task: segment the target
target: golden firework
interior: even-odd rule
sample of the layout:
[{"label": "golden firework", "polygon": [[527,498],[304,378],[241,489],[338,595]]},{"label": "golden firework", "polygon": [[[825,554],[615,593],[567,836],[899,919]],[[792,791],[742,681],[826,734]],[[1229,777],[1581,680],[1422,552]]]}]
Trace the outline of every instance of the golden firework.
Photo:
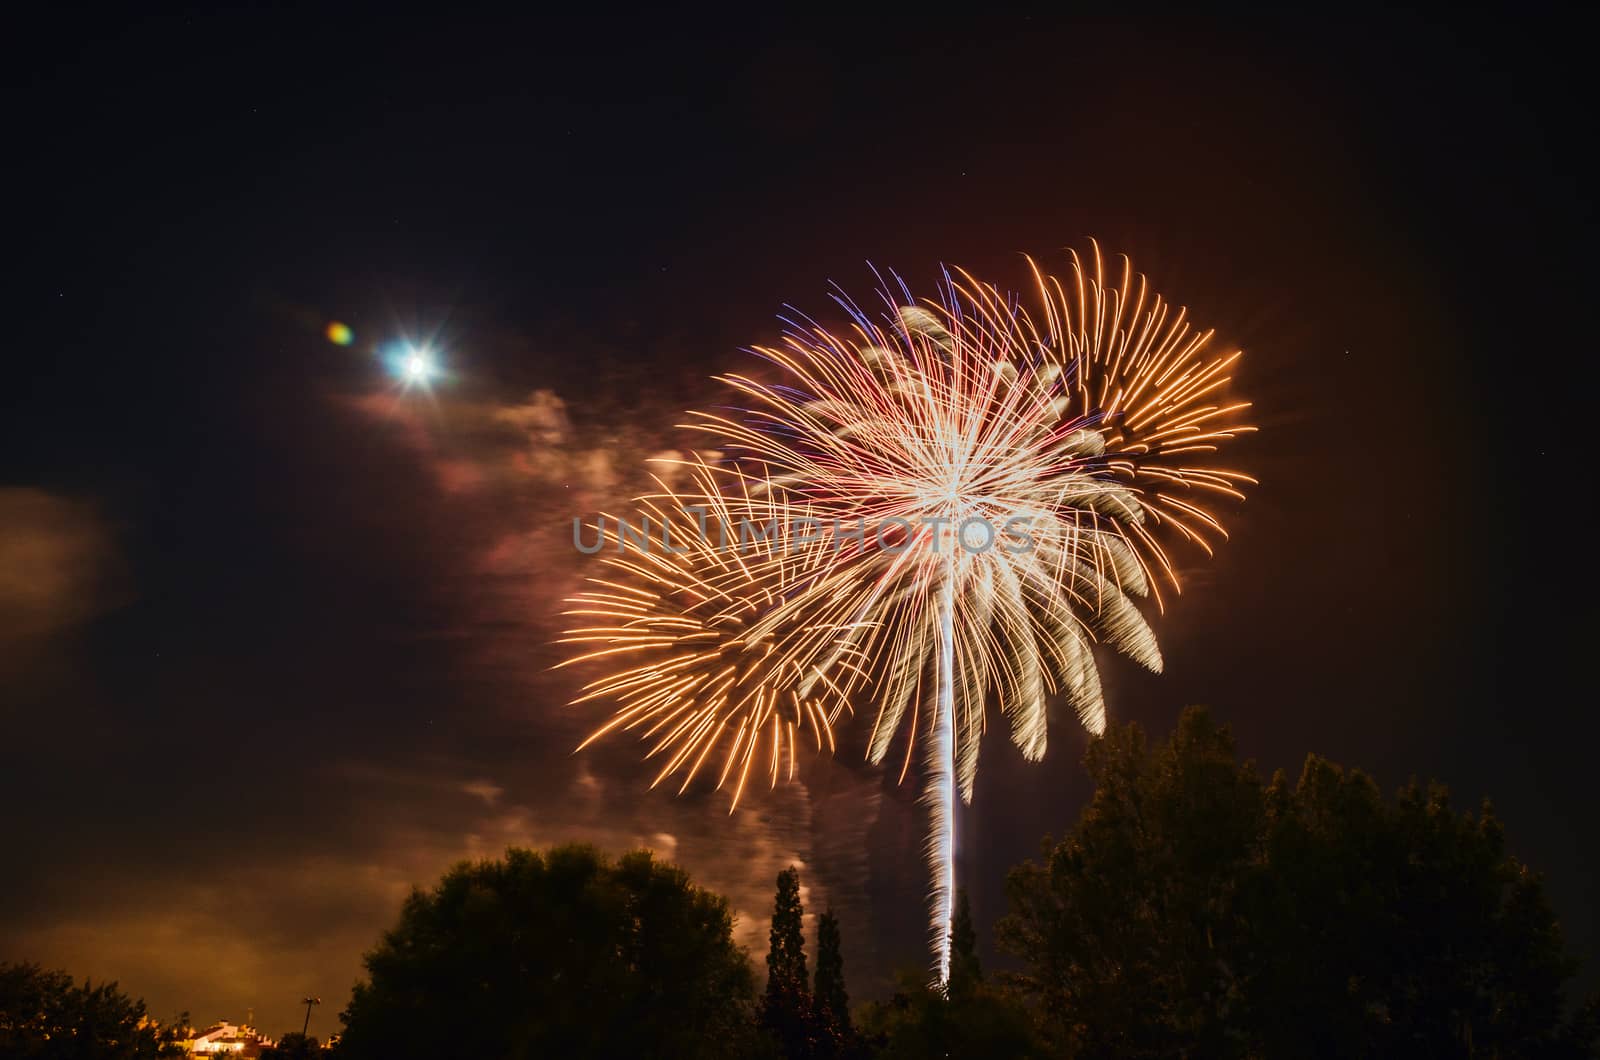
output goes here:
[{"label": "golden firework", "polygon": [[[677,553],[626,552],[605,560],[620,580],[596,579],[573,612],[603,619],[568,636],[619,668],[590,684],[582,697],[619,703],[618,711],[590,740],[617,729],[641,729],[664,764],[656,782],[682,770],[686,785],[720,746],[719,788],[733,778],[735,803],[760,756],[772,783],[792,771],[799,734],[832,748],[834,724],[855,701],[872,704],[869,759],[882,762],[899,732],[908,732],[902,778],[921,739],[926,742],[939,975],[947,973],[955,797],[971,798],[989,705],[998,709],[1027,758],[1044,755],[1050,702],[1059,696],[1091,733],[1103,732],[1106,714],[1094,649],[1106,645],[1157,672],[1163,664],[1156,638],[1137,602],[1180,584],[1166,545],[1175,537],[1204,547],[1224,531],[1207,498],[1239,499],[1251,476],[1211,464],[1220,445],[1252,428],[1238,421],[1247,405],[1224,398],[1239,352],[1211,353],[1212,332],[1197,332],[1123,262],[1120,281],[1110,287],[1097,245],[1088,264],[1074,255],[1065,282],[1029,263],[1034,287],[1026,304],[958,270],[946,274],[937,298],[918,303],[897,279],[875,315],[840,297],[851,324],[838,332],[807,321],[790,325],[780,346],[755,348],[769,371],[721,377],[741,400],[737,410],[693,414],[689,423],[720,456],[692,463],[692,488],[644,498],[640,512],[693,542]],[[748,525],[770,528],[757,542],[743,532]],[[721,531],[706,534],[708,513]]]}]

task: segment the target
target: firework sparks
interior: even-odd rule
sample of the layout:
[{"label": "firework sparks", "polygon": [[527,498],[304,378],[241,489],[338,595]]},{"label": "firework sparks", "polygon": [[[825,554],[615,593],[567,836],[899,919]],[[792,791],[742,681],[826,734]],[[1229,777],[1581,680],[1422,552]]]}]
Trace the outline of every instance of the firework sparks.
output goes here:
[{"label": "firework sparks", "polygon": [[[626,656],[627,667],[590,685],[584,697],[620,700],[623,708],[598,733],[642,726],[666,764],[657,780],[684,768],[687,782],[726,732],[733,733],[718,785],[737,772],[736,800],[757,754],[768,753],[773,784],[802,729],[832,747],[832,724],[859,698],[874,706],[868,758],[885,761],[898,733],[907,732],[901,778],[922,742],[930,817],[935,963],[941,983],[948,973],[956,797],[970,801],[990,702],[1009,721],[1012,738],[1030,760],[1044,755],[1050,700],[1063,697],[1089,732],[1103,732],[1106,712],[1093,649],[1105,644],[1155,672],[1163,666],[1157,640],[1136,602],[1179,583],[1162,539],[1179,537],[1203,546],[1223,528],[1202,502],[1209,495],[1239,499],[1249,475],[1208,466],[1218,445],[1252,428],[1237,423],[1245,406],[1220,399],[1238,354],[1210,355],[1210,333],[1197,333],[1124,265],[1120,284],[1109,288],[1097,247],[1091,266],[1075,258],[1066,284],[1034,268],[1034,311],[962,272],[947,274],[938,299],[918,304],[897,280],[876,317],[841,297],[852,327],[837,334],[809,321],[791,324],[782,347],[756,349],[780,374],[776,383],[738,374],[722,380],[742,397],[740,412],[696,414],[691,423],[724,457],[696,468],[693,504],[725,520],[774,526],[774,536],[748,554],[700,542],[681,555],[607,560],[643,587],[602,584],[579,601],[611,624],[574,631],[573,640],[600,645],[582,658]],[[643,503],[666,526],[689,500],[670,492]]]},{"label": "firework sparks", "polygon": [[[785,651],[782,623],[757,625],[760,618],[775,613],[780,594],[789,583],[812,576],[823,553],[784,549],[784,538],[746,533],[729,541],[734,509],[750,511],[748,500],[714,489],[704,464],[694,460],[690,480],[700,488],[645,497],[632,521],[602,516],[594,528],[601,546],[617,550],[602,561],[610,570],[571,599],[567,616],[587,623],[569,630],[562,642],[586,648],[562,665],[604,661],[613,667],[586,686],[577,702],[606,701],[621,705],[614,716],[586,739],[579,749],[616,730],[635,731],[650,745],[645,757],[662,761],[652,787],[681,772],[681,794],[721,747],[717,787],[731,789],[729,813],[737,806],[756,762],[764,757],[770,786],[795,773],[797,745],[808,735],[818,750],[834,747],[834,726],[849,704],[831,680],[810,681],[793,654]],[[793,514],[781,504],[763,506],[787,523]]]}]

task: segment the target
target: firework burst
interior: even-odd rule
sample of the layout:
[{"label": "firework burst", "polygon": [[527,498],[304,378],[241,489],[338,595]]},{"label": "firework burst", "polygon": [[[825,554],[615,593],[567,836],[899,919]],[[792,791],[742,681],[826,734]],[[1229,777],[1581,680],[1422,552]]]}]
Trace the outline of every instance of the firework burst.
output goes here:
[{"label": "firework burst", "polygon": [[681,554],[607,559],[629,582],[602,582],[579,599],[581,612],[602,614],[607,624],[573,631],[573,639],[594,646],[583,658],[626,658],[626,666],[589,686],[584,697],[618,700],[623,707],[600,732],[641,727],[666,763],[657,781],[681,769],[689,781],[718,742],[728,739],[719,785],[737,773],[736,800],[756,755],[771,752],[766,771],[775,784],[802,731],[831,748],[833,723],[857,700],[873,704],[869,759],[885,761],[899,732],[906,733],[901,778],[923,745],[934,881],[932,926],[938,978],[946,979],[953,885],[955,799],[970,801],[990,705],[1009,722],[1010,736],[1031,760],[1045,753],[1050,702],[1063,699],[1090,732],[1103,732],[1106,716],[1094,648],[1105,645],[1154,671],[1163,665],[1156,639],[1136,601],[1179,587],[1164,541],[1177,537],[1203,546],[1223,529],[1204,504],[1206,496],[1238,499],[1249,476],[1209,465],[1217,446],[1250,429],[1237,421],[1246,406],[1221,399],[1238,353],[1210,355],[1210,332],[1196,332],[1124,264],[1120,283],[1108,287],[1097,247],[1090,265],[1074,257],[1066,283],[1035,268],[1031,306],[959,271],[947,273],[937,299],[919,303],[897,279],[884,286],[882,311],[872,315],[841,295],[852,325],[838,334],[808,320],[791,322],[781,347],[757,348],[779,377],[726,376],[742,407],[736,412],[696,414],[690,423],[723,457],[695,466],[693,498],[669,492],[643,502],[662,524],[683,523],[681,512],[713,510],[723,524],[771,528],[753,550],[698,535],[696,546]]}]

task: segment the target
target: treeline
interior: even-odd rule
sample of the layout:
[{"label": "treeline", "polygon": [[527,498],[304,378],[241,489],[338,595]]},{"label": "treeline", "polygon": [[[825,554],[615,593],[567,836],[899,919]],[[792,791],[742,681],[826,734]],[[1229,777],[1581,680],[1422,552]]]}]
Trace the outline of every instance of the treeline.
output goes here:
[{"label": "treeline", "polygon": [[[818,916],[813,972],[805,951],[799,875],[791,868],[778,874],[763,989],[746,952],[735,943],[729,903],[643,850],[611,860],[589,846],[509,851],[503,859],[457,865],[432,890],[412,892],[395,925],[364,958],[368,977],[354,988],[335,1056],[366,1060],[571,1056],[648,1058],[1203,1057],[1594,1057],[1600,1037],[1600,998],[1568,1011],[1563,995],[1578,971],[1536,877],[1511,856],[1492,809],[1458,813],[1441,787],[1411,784],[1387,799],[1365,775],[1311,756],[1295,783],[1239,762],[1228,730],[1192,709],[1167,741],[1151,746],[1134,725],[1092,742],[1085,759],[1096,793],[1069,834],[1008,877],[1009,912],[993,931],[1017,971],[986,974],[964,895],[954,919],[949,983],[932,987],[925,973],[908,973],[891,999],[851,1005],[836,918]],[[141,1032],[144,1051],[55,1051],[39,1039],[41,1002],[17,985],[30,980],[0,967],[0,1057],[157,1056],[158,1036]],[[74,1022],[71,980],[53,979],[55,1044]],[[102,991],[79,999],[131,1021],[122,1042],[134,1043],[143,1005],[110,1003]],[[312,1042],[294,1041],[293,1055],[310,1055]]]},{"label": "treeline", "polygon": [[341,1049],[359,1060],[457,1056],[779,1057],[789,1060],[868,1057],[1593,1057],[1600,1009],[1595,1000],[1569,1012],[1563,994],[1577,972],[1537,877],[1512,857],[1491,807],[1458,813],[1441,787],[1410,784],[1386,799],[1369,777],[1311,756],[1296,782],[1240,762],[1230,733],[1199,709],[1186,712],[1169,740],[1152,746],[1132,724],[1093,742],[1084,760],[1096,792],[1069,834],[1008,877],[1009,914],[994,928],[996,943],[1019,970],[986,975],[965,900],[958,902],[949,984],[930,987],[925,972],[909,973],[890,1000],[850,1005],[835,917],[818,917],[814,975],[808,970],[798,874],[778,874],[764,989],[757,993],[750,963],[734,942],[728,903],[642,851],[611,862],[587,847],[511,852],[501,861],[459,866],[431,892],[413,894],[396,926],[367,957],[368,978],[351,998]]}]

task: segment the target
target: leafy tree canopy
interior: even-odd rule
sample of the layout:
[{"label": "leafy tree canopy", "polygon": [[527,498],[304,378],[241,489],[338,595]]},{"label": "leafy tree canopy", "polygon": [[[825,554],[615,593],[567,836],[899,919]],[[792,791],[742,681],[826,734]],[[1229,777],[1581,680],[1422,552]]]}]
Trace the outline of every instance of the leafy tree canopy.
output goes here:
[{"label": "leafy tree canopy", "polygon": [[692,885],[685,873],[643,851],[626,854],[615,864],[588,846],[564,846],[541,852],[512,848],[503,860],[459,864],[430,892],[414,891],[403,907],[399,922],[365,958],[369,980],[357,985],[345,1012],[341,1056],[398,1060],[452,1056],[492,1056],[509,1060],[546,1056],[709,1057],[745,1055],[751,1033],[752,973],[745,952],[733,942],[731,917],[725,899]]},{"label": "leafy tree canopy", "polygon": [[1137,725],[1112,731],[1092,744],[1085,759],[1097,791],[1069,837],[1036,862],[1014,869],[1008,884],[1011,913],[1000,926],[1000,943],[1027,964],[1019,985],[1034,1003],[1054,1047],[1081,1056],[1172,1057],[1588,1056],[1594,1040],[1593,1006],[1575,1021],[1563,1019],[1562,989],[1575,972],[1537,878],[1508,854],[1501,825],[1486,804],[1478,815],[1453,811],[1443,788],[1410,784],[1388,800],[1368,777],[1312,756],[1295,785],[1281,774],[1264,783],[1252,763],[1239,763],[1229,731],[1196,708],[1185,713],[1169,742],[1150,748]]},{"label": "leafy tree canopy", "polygon": [[94,985],[87,980],[80,986],[64,971],[45,971],[34,963],[0,964],[0,1057],[33,1060],[144,1060],[185,1055],[176,1043],[176,1027],[161,1028],[148,1018],[143,1001],[131,999],[120,991],[115,982]]}]

